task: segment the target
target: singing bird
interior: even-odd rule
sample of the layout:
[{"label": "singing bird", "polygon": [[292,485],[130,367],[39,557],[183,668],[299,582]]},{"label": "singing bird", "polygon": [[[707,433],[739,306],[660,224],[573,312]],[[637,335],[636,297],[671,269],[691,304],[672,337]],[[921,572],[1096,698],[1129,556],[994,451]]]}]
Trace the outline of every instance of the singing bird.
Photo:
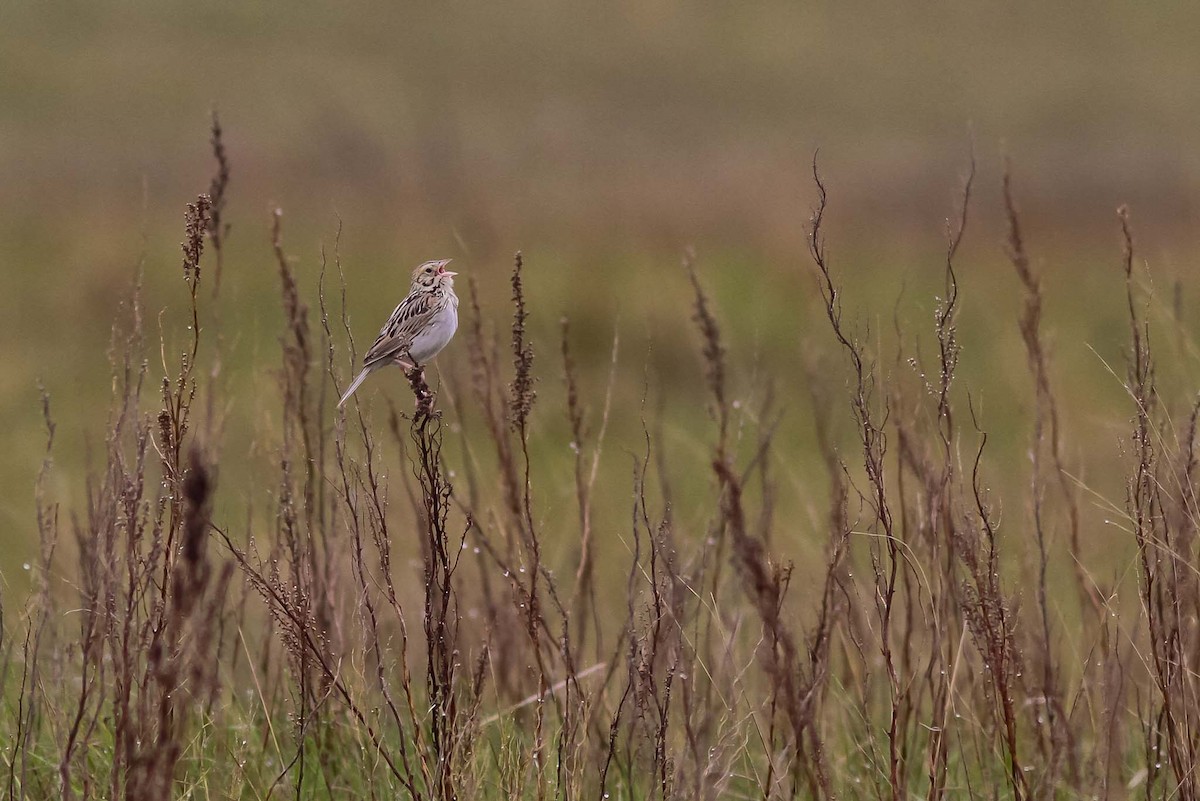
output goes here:
[{"label": "singing bird", "polygon": [[458,323],[458,299],[453,288],[453,278],[457,273],[445,270],[451,259],[428,261],[414,270],[409,293],[395,309],[381,330],[377,339],[364,356],[364,366],[337,405],[341,408],[367,377],[376,370],[390,364],[395,364],[407,369],[422,367],[447,345],[455,333]]}]

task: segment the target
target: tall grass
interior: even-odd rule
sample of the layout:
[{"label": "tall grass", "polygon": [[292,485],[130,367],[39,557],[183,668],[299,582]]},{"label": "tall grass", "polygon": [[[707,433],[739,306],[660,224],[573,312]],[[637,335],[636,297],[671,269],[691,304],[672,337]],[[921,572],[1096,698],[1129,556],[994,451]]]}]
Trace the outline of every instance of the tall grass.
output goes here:
[{"label": "tall grass", "polygon": [[[815,207],[808,224],[809,257],[828,325],[827,346],[805,366],[829,489],[817,535],[825,542],[819,585],[797,599],[775,509],[782,493],[796,490],[775,476],[791,455],[775,444],[781,412],[768,383],[748,394],[742,355],[730,350],[696,255],[684,258],[711,419],[706,456],[683,468],[708,477],[709,493],[678,493],[649,389],[634,403],[613,396],[621,348],[614,337],[606,387],[585,388],[567,319],[560,324],[564,409],[538,403],[538,385],[550,372],[530,331],[526,263],[515,255],[507,337],[487,318],[473,281],[464,291],[461,369],[433,388],[419,369],[406,374],[413,397],[392,399],[385,414],[333,407],[355,358],[337,242],[315,288],[297,279],[279,211],[270,220],[282,320],[274,393],[261,404],[271,468],[254,473],[243,518],[215,515],[222,462],[242,455],[220,440],[227,408],[219,302],[230,166],[215,118],[211,137],[217,166],[210,190],[186,207],[183,261],[190,338],[172,361],[167,344],[148,341],[139,282],[113,329],[113,390],[105,434],[81,509],[64,513],[47,489],[56,424],[46,397],[47,457],[36,489],[41,554],[33,596],[3,619],[4,757],[9,797],[164,799],[172,797],[571,798],[1196,798],[1200,601],[1196,561],[1196,403],[1181,417],[1159,393],[1147,306],[1128,211],[1120,211],[1111,280],[1125,281],[1128,304],[1128,496],[1113,514],[1130,534],[1139,572],[1137,604],[1094,577],[1071,454],[1089,443],[1065,443],[1038,275],[1024,238],[1012,180],[1002,188],[1033,410],[1026,496],[1007,499],[1005,518],[989,488],[988,424],[959,380],[960,254],[972,204],[973,164],[947,232],[941,296],[929,332],[897,320],[900,348],[892,355],[846,310],[853,296],[826,244],[827,189],[814,163]],[[640,420],[641,444],[621,452],[628,465],[624,532],[598,528],[595,501],[610,418]],[[560,425],[570,438],[574,466],[566,482],[547,480],[530,445],[534,433]],[[1067,565],[1076,631],[1048,592],[1052,572]],[[829,421],[849,416],[857,446],[840,449]],[[75,541],[76,565],[59,558],[60,534]],[[552,493],[565,514],[545,515],[543,497]],[[148,366],[157,351],[165,375]]]}]

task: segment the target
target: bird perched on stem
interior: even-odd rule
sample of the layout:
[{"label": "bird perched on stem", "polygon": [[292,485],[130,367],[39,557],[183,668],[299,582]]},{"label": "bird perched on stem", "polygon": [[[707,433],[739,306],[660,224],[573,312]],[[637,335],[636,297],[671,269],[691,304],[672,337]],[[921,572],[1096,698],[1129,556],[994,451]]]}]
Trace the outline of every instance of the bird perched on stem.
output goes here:
[{"label": "bird perched on stem", "polygon": [[407,374],[420,369],[449,343],[458,326],[458,299],[453,288],[453,277],[457,274],[445,269],[450,259],[425,262],[414,270],[408,296],[401,301],[381,330],[377,339],[364,356],[364,367],[351,384],[339,402],[338,408],[342,407],[368,376],[377,369],[392,364],[402,367]]}]

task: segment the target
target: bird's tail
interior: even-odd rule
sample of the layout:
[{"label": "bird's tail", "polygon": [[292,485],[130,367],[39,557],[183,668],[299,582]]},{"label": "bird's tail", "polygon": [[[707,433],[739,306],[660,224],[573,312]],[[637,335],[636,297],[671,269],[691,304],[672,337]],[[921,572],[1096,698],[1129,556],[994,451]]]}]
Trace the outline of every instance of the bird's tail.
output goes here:
[{"label": "bird's tail", "polygon": [[358,375],[350,385],[347,390],[338,403],[338,409],[342,407],[358,388],[369,374],[372,369],[365,367]]}]

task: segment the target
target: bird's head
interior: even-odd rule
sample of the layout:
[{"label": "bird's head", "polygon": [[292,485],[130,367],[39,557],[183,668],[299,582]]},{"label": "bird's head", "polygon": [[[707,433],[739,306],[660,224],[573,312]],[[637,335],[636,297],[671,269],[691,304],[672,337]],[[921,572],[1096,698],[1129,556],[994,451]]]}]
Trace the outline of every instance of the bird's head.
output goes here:
[{"label": "bird's head", "polygon": [[412,276],[413,286],[429,289],[439,286],[453,286],[453,278],[457,273],[446,270],[446,266],[450,263],[450,259],[427,261],[415,269]]}]

